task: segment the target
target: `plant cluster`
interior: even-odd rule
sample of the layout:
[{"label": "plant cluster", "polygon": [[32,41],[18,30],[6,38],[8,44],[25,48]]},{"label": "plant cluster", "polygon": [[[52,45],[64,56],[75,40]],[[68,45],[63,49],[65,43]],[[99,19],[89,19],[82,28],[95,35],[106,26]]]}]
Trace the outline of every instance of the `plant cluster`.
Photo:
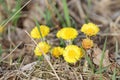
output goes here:
[{"label": "plant cluster", "polygon": [[92,39],[91,41],[91,37],[96,35],[99,31],[99,27],[96,25],[92,23],[87,23],[89,24],[85,24],[81,27],[80,31],[84,33],[86,36],[86,38],[82,40],[81,46],[74,45],[72,42],[74,39],[78,37],[78,32],[75,28],[69,27],[64,27],[57,32],[56,35],[57,38],[60,39],[64,40],[66,42],[66,46],[64,47],[58,46],[54,47],[46,42],[45,42],[44,38],[50,33],[50,29],[49,27],[44,25],[38,26],[32,29],[31,33],[31,37],[34,38],[38,39],[42,39],[41,42],[39,42],[35,48],[34,52],[36,56],[42,56],[42,54],[46,54],[50,52],[51,52],[52,56],[57,57],[55,58],[59,58],[61,56],[63,57],[65,61],[72,64],[75,63],[83,57],[84,55],[83,49],[87,50],[88,49],[92,48],[94,45],[94,43]]}]

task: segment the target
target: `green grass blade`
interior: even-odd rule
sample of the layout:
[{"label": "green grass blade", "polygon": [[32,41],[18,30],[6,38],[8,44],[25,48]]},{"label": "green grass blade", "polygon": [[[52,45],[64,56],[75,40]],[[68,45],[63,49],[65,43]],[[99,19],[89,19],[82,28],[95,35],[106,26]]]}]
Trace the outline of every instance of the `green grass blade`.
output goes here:
[{"label": "green grass blade", "polygon": [[38,56],[38,61],[42,61],[44,58],[44,56]]},{"label": "green grass blade", "polygon": [[59,21],[60,21],[62,26],[63,26],[67,25],[64,23],[64,20],[56,7],[55,6],[53,7],[54,11],[58,17]]},{"label": "green grass blade", "polygon": [[38,30],[41,37],[40,39],[43,41],[44,41],[43,38],[40,28],[40,26],[37,20],[35,20],[36,26]]},{"label": "green grass blade", "polygon": [[101,68],[103,69],[99,69],[94,73],[97,74],[101,74],[99,73],[103,72],[108,69],[109,66],[105,67]]},{"label": "green grass blade", "polygon": [[63,39],[60,39],[60,45],[61,47],[65,47],[66,45],[66,44]]},{"label": "green grass blade", "polygon": [[52,16],[50,15],[52,15],[49,9],[47,8],[45,12],[45,17],[46,25],[49,26],[53,26],[52,20]]},{"label": "green grass blade", "polygon": [[116,68],[115,68],[112,76],[112,80],[116,80]]},{"label": "green grass blade", "polygon": [[69,18],[69,13],[67,5],[67,1],[66,0],[62,0],[63,4],[63,6],[64,14],[67,25],[67,26],[71,26],[70,17]]},{"label": "green grass blade", "polygon": [[91,8],[91,3],[92,5],[91,0],[87,0],[88,9],[89,8]]},{"label": "green grass blade", "polygon": [[0,5],[2,5],[4,9],[8,16],[9,13],[10,15],[10,13],[6,4],[5,0],[0,0]]},{"label": "green grass blade", "polygon": [[[4,0],[0,0],[0,4],[2,5],[4,9],[6,14],[7,14],[7,17],[9,17],[13,15],[15,13],[21,8],[21,4],[22,0],[16,0],[16,7],[15,5],[14,10],[12,9],[13,10],[9,9],[9,6],[8,8]],[[16,25],[18,20],[20,16],[20,12],[16,14],[12,20],[13,24],[15,24]],[[3,22],[3,24],[4,24],[4,23]]]},{"label": "green grass blade", "polygon": [[46,24],[47,26],[52,27],[54,26],[52,18],[52,14],[50,10],[47,8],[45,11],[44,16],[44,20],[45,18]]},{"label": "green grass blade", "polygon": [[88,62],[88,63],[92,69],[93,74],[94,72],[94,66],[91,60],[87,54],[85,54],[85,58]]},{"label": "green grass blade", "polygon": [[99,69],[103,69],[102,68],[103,61],[105,54],[106,47],[107,39],[106,37],[104,44],[102,53],[100,62],[100,66]]},{"label": "green grass blade", "polygon": [[89,57],[87,53],[86,55],[85,49],[84,51],[83,47],[81,47],[83,54],[84,52],[85,58],[88,62],[88,63],[92,69],[93,74],[95,69],[91,59]]},{"label": "green grass blade", "polygon": [[0,45],[0,56],[1,56],[3,51],[2,48],[1,43]]},{"label": "green grass blade", "polygon": [[[16,11],[11,12],[11,16],[15,13],[21,8],[21,4],[22,0],[18,0],[15,2],[17,2],[15,7],[14,10]],[[16,14],[14,18],[13,17],[12,21],[16,27],[17,23],[17,22],[21,15],[21,13],[19,11],[18,14]]]},{"label": "green grass blade", "polygon": [[44,13],[38,6],[39,5],[36,5],[37,9],[41,16],[45,19],[46,15]]},{"label": "green grass blade", "polygon": [[101,58],[99,67],[100,73],[101,75],[100,80],[102,80],[102,68],[103,60],[105,56],[106,45],[107,41],[107,37],[106,37],[103,48]]}]

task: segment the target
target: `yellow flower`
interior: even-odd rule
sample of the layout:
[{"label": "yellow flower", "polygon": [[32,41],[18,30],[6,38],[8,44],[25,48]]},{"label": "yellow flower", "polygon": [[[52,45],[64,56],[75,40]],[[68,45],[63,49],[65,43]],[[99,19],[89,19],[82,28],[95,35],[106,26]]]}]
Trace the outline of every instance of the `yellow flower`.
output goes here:
[{"label": "yellow flower", "polygon": [[73,28],[69,27],[65,28],[62,28],[62,29],[58,31],[56,36],[59,38],[65,39],[66,40],[70,40],[76,38],[78,34],[77,30]]},{"label": "yellow flower", "polygon": [[4,27],[2,26],[0,26],[0,32],[1,34],[4,30]]},{"label": "yellow flower", "polygon": [[87,23],[89,24],[84,24],[81,29],[81,33],[82,32],[87,35],[90,36],[96,35],[99,31],[99,27],[96,25],[92,23]]},{"label": "yellow flower", "polygon": [[63,53],[63,56],[66,62],[71,63],[76,63],[83,55],[81,48],[77,47],[79,46],[73,45],[68,45],[65,49]]},{"label": "yellow flower", "polygon": [[45,42],[42,42],[38,43],[38,44],[35,49],[34,52],[36,56],[41,56],[43,54],[41,53],[46,53],[44,54],[48,53],[49,49],[50,49],[50,45]]},{"label": "yellow flower", "polygon": [[92,47],[93,47],[93,40],[91,40],[88,38],[84,39],[83,39],[82,43],[82,47],[86,49],[88,49]]},{"label": "yellow flower", "polygon": [[52,50],[52,55],[57,58],[64,53],[63,52],[64,49],[60,47],[54,47]]},{"label": "yellow flower", "polygon": [[[40,26],[40,32],[39,31],[37,27],[33,28],[33,30],[31,31],[31,37],[36,38],[38,39],[44,37],[48,35],[48,33],[50,32],[50,30],[48,26],[42,25]],[[41,32],[41,34],[40,33]],[[41,36],[42,35],[42,36]]]}]

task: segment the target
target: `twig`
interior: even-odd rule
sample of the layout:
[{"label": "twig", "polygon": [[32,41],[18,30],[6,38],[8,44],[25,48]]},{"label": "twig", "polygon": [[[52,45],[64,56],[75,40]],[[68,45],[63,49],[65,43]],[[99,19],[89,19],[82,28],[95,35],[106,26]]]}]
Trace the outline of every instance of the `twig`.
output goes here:
[{"label": "twig", "polygon": [[[43,54],[43,55],[48,63],[52,69],[54,73],[58,80],[60,80],[60,79],[55,70],[53,66],[49,60],[46,55],[41,49],[42,48],[39,48],[40,50]],[[31,37],[29,33],[25,30],[25,32],[31,39],[34,43],[36,46],[37,44],[37,42]]]},{"label": "twig", "polygon": [[79,80],[77,75],[74,69],[71,68],[71,69],[73,72],[75,76],[76,80]]},{"label": "twig", "polygon": [[98,35],[103,36],[120,36],[120,33],[118,32],[114,33],[98,33]]},{"label": "twig", "polygon": [[83,78],[81,74],[80,75],[81,80],[83,80]]},{"label": "twig", "polygon": [[1,62],[11,55],[22,43],[21,41],[10,53],[11,54],[9,54],[0,61]]},{"label": "twig", "polygon": [[115,20],[115,24],[118,24],[120,20],[120,16],[117,16],[119,17]]}]

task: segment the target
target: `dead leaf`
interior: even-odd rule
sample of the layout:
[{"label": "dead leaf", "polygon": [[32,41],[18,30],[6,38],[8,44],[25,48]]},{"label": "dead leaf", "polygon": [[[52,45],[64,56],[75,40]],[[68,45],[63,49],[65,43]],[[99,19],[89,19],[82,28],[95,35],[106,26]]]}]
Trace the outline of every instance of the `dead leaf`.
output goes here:
[{"label": "dead leaf", "polygon": [[32,70],[37,63],[38,62],[34,62],[30,63],[20,68],[21,72],[22,71]]},{"label": "dead leaf", "polygon": [[[93,60],[94,64],[95,64],[99,66],[100,64],[102,54],[102,50],[99,48],[94,48],[93,51],[93,58],[94,56]],[[107,50],[106,49],[103,61],[103,65],[102,63],[103,67],[105,67],[111,64],[109,60],[109,56],[108,55],[109,51]]]}]

